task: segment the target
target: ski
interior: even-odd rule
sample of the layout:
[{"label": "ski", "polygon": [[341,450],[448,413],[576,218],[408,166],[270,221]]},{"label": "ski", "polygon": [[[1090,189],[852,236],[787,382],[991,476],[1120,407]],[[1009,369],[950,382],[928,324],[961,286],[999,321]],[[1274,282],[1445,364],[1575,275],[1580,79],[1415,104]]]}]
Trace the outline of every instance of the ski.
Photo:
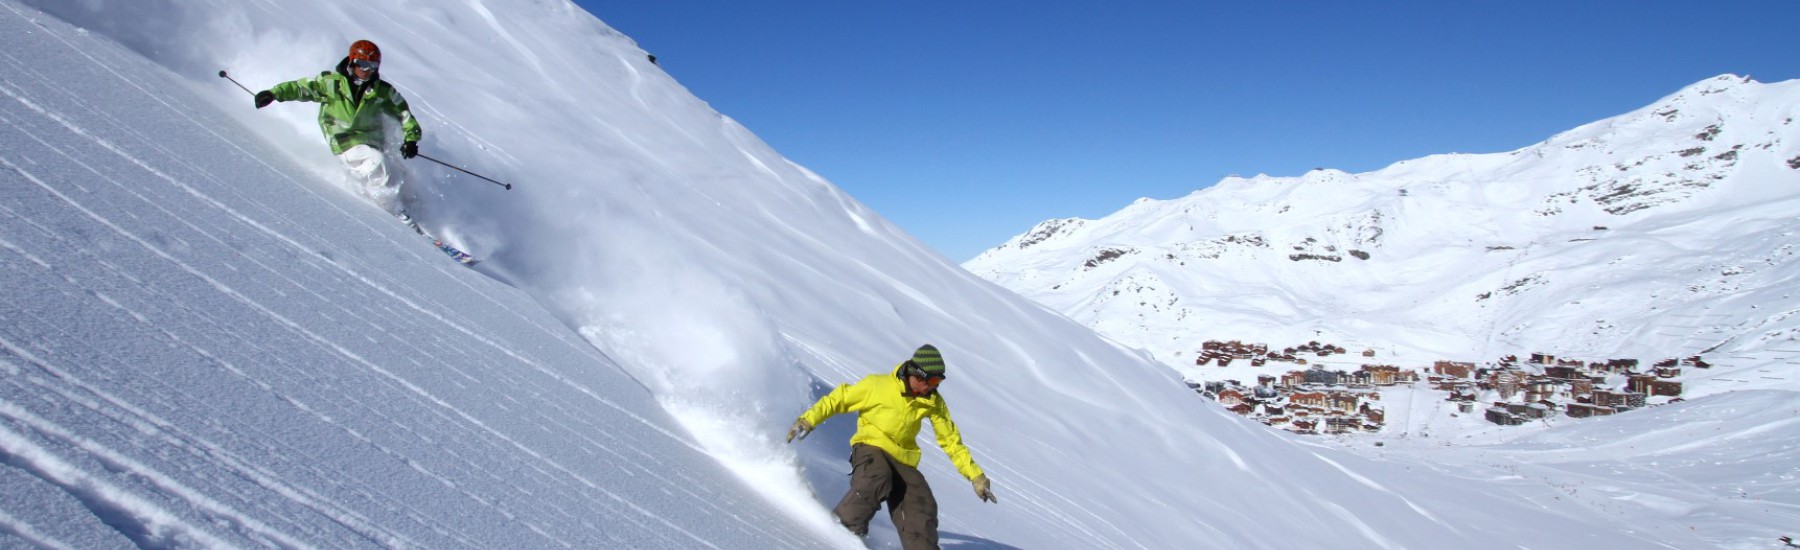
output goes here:
[{"label": "ski", "polygon": [[465,252],[424,231],[414,220],[402,213],[401,218],[403,223],[420,235],[431,241],[434,246],[454,260],[466,266],[475,266],[480,260]]},{"label": "ski", "polygon": [[448,244],[439,239],[433,238],[427,235],[438,249],[456,261],[466,266],[475,266],[480,260],[467,253]]}]

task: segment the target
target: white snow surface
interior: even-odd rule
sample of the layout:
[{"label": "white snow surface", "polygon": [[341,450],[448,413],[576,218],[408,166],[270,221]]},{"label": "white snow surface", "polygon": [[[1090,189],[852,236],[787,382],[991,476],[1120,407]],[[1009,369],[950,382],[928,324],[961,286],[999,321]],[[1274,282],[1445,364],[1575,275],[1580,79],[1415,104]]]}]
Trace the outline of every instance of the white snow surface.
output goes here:
[{"label": "white snow surface", "polygon": [[[795,446],[779,440],[792,418],[831,386],[888,369],[923,341],[943,348],[951,370],[943,391],[976,458],[994,481],[1000,504],[980,503],[939,451],[927,451],[922,467],[938,497],[944,546],[972,548],[1393,548],[1764,547],[1796,517],[1794,402],[1786,391],[1718,396],[1657,411],[1699,421],[1680,432],[1625,415],[1503,448],[1447,454],[1348,451],[1265,429],[1200,400],[1163,365],[955,266],[683,90],[628,39],[565,0],[442,2],[122,0],[0,0],[0,425],[0,547],[841,548],[898,546],[886,518],[862,541],[835,527],[827,511],[844,492],[851,419],[835,419]],[[382,44],[384,76],[402,89],[426,129],[423,152],[516,185],[510,191],[418,159],[404,164],[422,225],[485,259],[465,269],[353,193],[317,134],[311,105],[282,103],[260,111],[218,69],[256,90],[333,66],[359,37]],[[1641,456],[1633,441],[1665,451]]]},{"label": "white snow surface", "polygon": [[[1261,342],[1279,348],[1318,341],[1377,352],[1377,360],[1429,365],[1432,360],[1485,361],[1540,351],[1577,359],[1640,358],[1646,362],[1705,353],[1717,363],[1746,364],[1800,351],[1800,248],[1800,80],[1768,84],[1726,74],[1699,82],[1647,107],[1559,134],[1542,143],[1506,153],[1437,155],[1398,163],[1363,175],[1320,168],[1298,177],[1232,177],[1176,200],[1141,199],[1102,220],[1052,219],[967,263],[966,268],[1189,373],[1204,339]],[[1800,378],[1785,374],[1778,388],[1800,390]],[[1717,360],[1731,355],[1757,356],[1738,361]]]}]

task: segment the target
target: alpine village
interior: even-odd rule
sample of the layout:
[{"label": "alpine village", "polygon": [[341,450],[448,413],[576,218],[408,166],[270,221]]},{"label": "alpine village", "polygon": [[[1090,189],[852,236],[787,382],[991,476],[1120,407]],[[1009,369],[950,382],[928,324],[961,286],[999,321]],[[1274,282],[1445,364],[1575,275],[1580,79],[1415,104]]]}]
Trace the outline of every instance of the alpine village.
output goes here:
[{"label": "alpine village", "polygon": [[[1237,361],[1248,361],[1253,368],[1281,362],[1301,367],[1281,374],[1258,375],[1254,386],[1235,380],[1187,382],[1192,389],[1231,411],[1276,428],[1303,434],[1339,434],[1380,431],[1386,423],[1381,389],[1424,382],[1432,389],[1446,393],[1459,414],[1480,414],[1495,425],[1512,426],[1560,415],[1577,418],[1618,414],[1651,405],[1681,401],[1683,368],[1710,368],[1701,356],[1659,360],[1645,370],[1637,359],[1580,360],[1533,352],[1524,362],[1512,354],[1486,364],[1439,360],[1428,368],[1403,368],[1396,365],[1365,363],[1356,371],[1331,370],[1307,360],[1349,354],[1344,347],[1317,342],[1274,350],[1266,344],[1208,340],[1196,360],[1196,365],[1226,367]],[[1362,350],[1362,359],[1373,362],[1375,350]]]}]

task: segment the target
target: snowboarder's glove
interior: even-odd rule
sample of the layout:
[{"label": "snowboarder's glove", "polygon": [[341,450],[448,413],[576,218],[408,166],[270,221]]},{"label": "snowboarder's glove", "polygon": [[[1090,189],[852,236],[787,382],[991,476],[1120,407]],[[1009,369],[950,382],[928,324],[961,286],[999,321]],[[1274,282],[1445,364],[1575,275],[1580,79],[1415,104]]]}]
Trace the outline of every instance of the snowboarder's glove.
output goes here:
[{"label": "snowboarder's glove", "polygon": [[418,153],[418,149],[417,142],[411,141],[405,141],[400,147],[401,156],[405,159],[410,159],[415,157]]},{"label": "snowboarder's glove", "polygon": [[797,419],[787,434],[787,442],[792,444],[797,434],[802,441],[815,428],[803,419]]},{"label": "snowboarder's glove", "polygon": [[272,91],[265,90],[255,94],[255,106],[259,109],[264,108],[275,100]]},{"label": "snowboarder's glove", "polygon": [[972,480],[974,490],[979,498],[985,501],[992,502],[997,504],[997,499],[991,491],[991,484],[988,478],[983,473]]}]

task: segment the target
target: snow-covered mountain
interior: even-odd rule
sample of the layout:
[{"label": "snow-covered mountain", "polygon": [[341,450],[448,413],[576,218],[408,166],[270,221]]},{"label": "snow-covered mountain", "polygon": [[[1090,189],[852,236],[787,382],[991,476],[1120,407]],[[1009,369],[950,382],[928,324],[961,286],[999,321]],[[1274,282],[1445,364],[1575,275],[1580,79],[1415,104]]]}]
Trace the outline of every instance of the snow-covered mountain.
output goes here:
[{"label": "snow-covered mountain", "polygon": [[[0,355],[0,547],[766,548],[895,546],[890,526],[858,541],[833,524],[826,512],[844,491],[850,419],[839,418],[792,447],[778,439],[796,414],[830,386],[889,368],[922,341],[939,345],[951,365],[944,391],[975,457],[994,480],[999,505],[980,503],[939,452],[927,450],[922,469],[936,490],[945,545],[978,548],[1534,547],[1767,545],[1794,510],[1792,476],[1769,468],[1796,461],[1786,397],[1695,402],[1660,413],[1704,417],[1730,430],[1661,458],[1691,461],[1692,468],[1639,478],[1646,458],[1624,449],[1573,457],[1521,446],[1444,462],[1348,452],[1266,430],[1199,400],[1165,367],[956,267],[686,92],[628,39],[564,0],[371,3],[357,0],[0,0]],[[425,129],[424,152],[516,185],[510,192],[434,164],[405,162],[416,215],[430,228],[486,259],[473,271],[456,264],[349,190],[304,104],[255,109],[218,69],[256,89],[328,68],[359,37],[383,45],[383,74],[406,94]],[[1628,419],[1603,426],[1692,439]],[[1598,459],[1619,475],[1591,473]],[[1730,462],[1732,452],[1769,458]]]},{"label": "snow-covered mountain", "polygon": [[[1800,354],[1800,152],[1800,81],[1767,84],[1728,74],[1699,82],[1641,109],[1564,132],[1538,144],[1507,153],[1436,155],[1357,175],[1322,168],[1298,177],[1233,177],[1176,200],[1141,200],[1100,220],[1048,220],[964,266],[1199,379],[1218,375],[1193,363],[1203,341],[1240,339],[1283,347],[1319,340],[1419,368],[1438,358],[1478,362],[1539,351],[1586,359],[1639,358],[1649,361],[1704,353],[1743,368]],[[1800,389],[1793,374],[1784,372],[1749,386]],[[1700,394],[1740,387],[1732,384],[1702,384]]]}]

